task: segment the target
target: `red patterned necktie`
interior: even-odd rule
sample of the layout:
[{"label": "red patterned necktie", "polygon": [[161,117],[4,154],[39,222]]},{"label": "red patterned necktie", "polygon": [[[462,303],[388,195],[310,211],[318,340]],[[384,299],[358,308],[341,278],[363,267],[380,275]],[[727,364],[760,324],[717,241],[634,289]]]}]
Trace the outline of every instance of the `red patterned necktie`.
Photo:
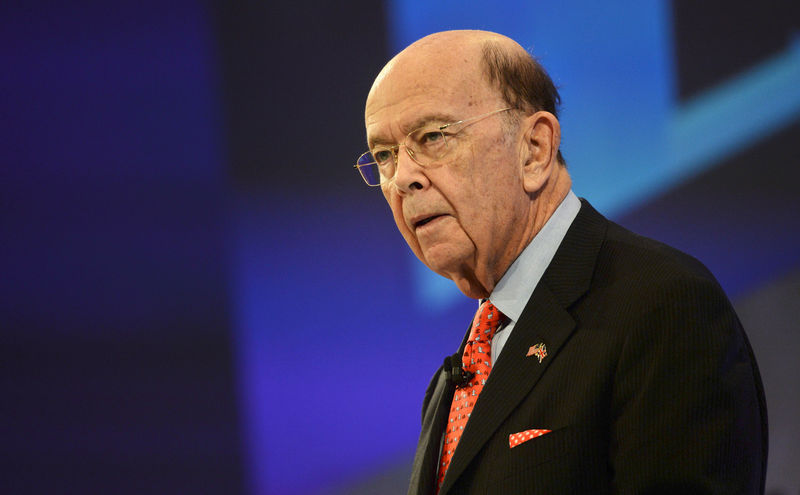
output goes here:
[{"label": "red patterned necktie", "polygon": [[487,298],[480,306],[476,315],[462,358],[462,366],[465,371],[474,374],[467,384],[456,389],[451,406],[444,442],[437,483],[437,493],[443,482],[444,477],[470,415],[491,369],[491,341],[504,316]]}]

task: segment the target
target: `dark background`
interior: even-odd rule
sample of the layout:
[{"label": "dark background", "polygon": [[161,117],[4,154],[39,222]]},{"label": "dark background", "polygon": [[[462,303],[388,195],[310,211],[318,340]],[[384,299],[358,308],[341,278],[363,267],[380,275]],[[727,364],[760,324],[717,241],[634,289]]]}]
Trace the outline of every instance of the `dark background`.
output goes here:
[{"label": "dark background", "polygon": [[[615,7],[605,16],[576,0],[557,8],[536,2],[509,2],[491,7],[463,3],[379,2],[144,2],[3,2],[0,11],[0,347],[0,493],[402,493],[418,431],[419,406],[426,383],[443,356],[453,351],[475,306],[415,263],[396,230],[379,191],[366,188],[351,166],[364,147],[363,102],[373,79],[387,59],[409,41],[440,28],[479,27],[508,33],[542,57],[564,95],[565,150],[577,191],[623,225],[694,254],[714,271],[736,305],[756,351],[767,391],[771,428],[768,488],[771,494],[798,494],[800,341],[800,208],[799,181],[800,101],[799,12],[795,2],[694,2],[679,0]],[[641,106],[648,94],[656,94],[652,141],[634,137],[591,104],[608,105],[623,115],[652,118]],[[662,134],[688,129],[694,115],[735,115],[659,149]],[[721,143],[691,159],[663,158],[710,143]],[[407,337],[416,329],[428,333],[424,347]],[[615,142],[608,153],[590,143]],[[654,32],[652,46],[636,42]],[[631,166],[658,176],[630,174]]]}]

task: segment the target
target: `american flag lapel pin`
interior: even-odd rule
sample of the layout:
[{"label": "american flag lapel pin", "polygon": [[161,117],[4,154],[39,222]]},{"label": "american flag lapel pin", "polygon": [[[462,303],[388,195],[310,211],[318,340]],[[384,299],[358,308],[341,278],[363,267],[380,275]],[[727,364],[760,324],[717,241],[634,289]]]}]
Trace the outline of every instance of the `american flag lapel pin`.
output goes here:
[{"label": "american flag lapel pin", "polygon": [[526,357],[534,356],[538,358],[540,364],[547,355],[546,345],[542,342],[539,343],[530,347],[527,353]]}]

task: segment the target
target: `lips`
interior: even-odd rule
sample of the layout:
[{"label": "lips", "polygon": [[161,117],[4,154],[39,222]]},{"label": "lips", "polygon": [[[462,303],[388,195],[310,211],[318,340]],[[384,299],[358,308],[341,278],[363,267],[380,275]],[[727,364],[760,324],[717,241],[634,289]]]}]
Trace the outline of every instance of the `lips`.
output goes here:
[{"label": "lips", "polygon": [[430,204],[417,206],[409,203],[404,204],[404,214],[405,222],[408,228],[413,231],[435,222],[444,217],[451,216],[450,209],[443,205]]},{"label": "lips", "polygon": [[428,223],[439,217],[444,216],[440,214],[435,214],[437,215],[432,215],[419,220],[414,223],[414,227],[415,229],[427,224]]}]

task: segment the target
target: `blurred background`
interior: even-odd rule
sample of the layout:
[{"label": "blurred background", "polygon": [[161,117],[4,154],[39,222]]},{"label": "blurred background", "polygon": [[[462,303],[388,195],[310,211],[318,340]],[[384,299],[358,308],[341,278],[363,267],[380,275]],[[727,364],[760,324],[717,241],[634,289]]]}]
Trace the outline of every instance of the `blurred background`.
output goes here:
[{"label": "blurred background", "polygon": [[[362,107],[374,76],[391,56],[418,37],[443,29],[476,28],[502,31],[536,53],[563,93],[563,147],[577,194],[623,225],[692,253],[712,269],[734,302],[755,349],[765,383],[771,431],[768,494],[800,494],[800,362],[800,194],[800,3],[789,1],[658,1],[460,1],[382,0],[270,2],[8,0],[0,4],[0,494],[56,493],[403,494],[418,433],[421,400],[431,374],[457,347],[475,308],[450,282],[428,272],[407,249],[378,190],[367,188],[351,165],[365,148]],[[407,337],[425,331],[425,347]]]}]

